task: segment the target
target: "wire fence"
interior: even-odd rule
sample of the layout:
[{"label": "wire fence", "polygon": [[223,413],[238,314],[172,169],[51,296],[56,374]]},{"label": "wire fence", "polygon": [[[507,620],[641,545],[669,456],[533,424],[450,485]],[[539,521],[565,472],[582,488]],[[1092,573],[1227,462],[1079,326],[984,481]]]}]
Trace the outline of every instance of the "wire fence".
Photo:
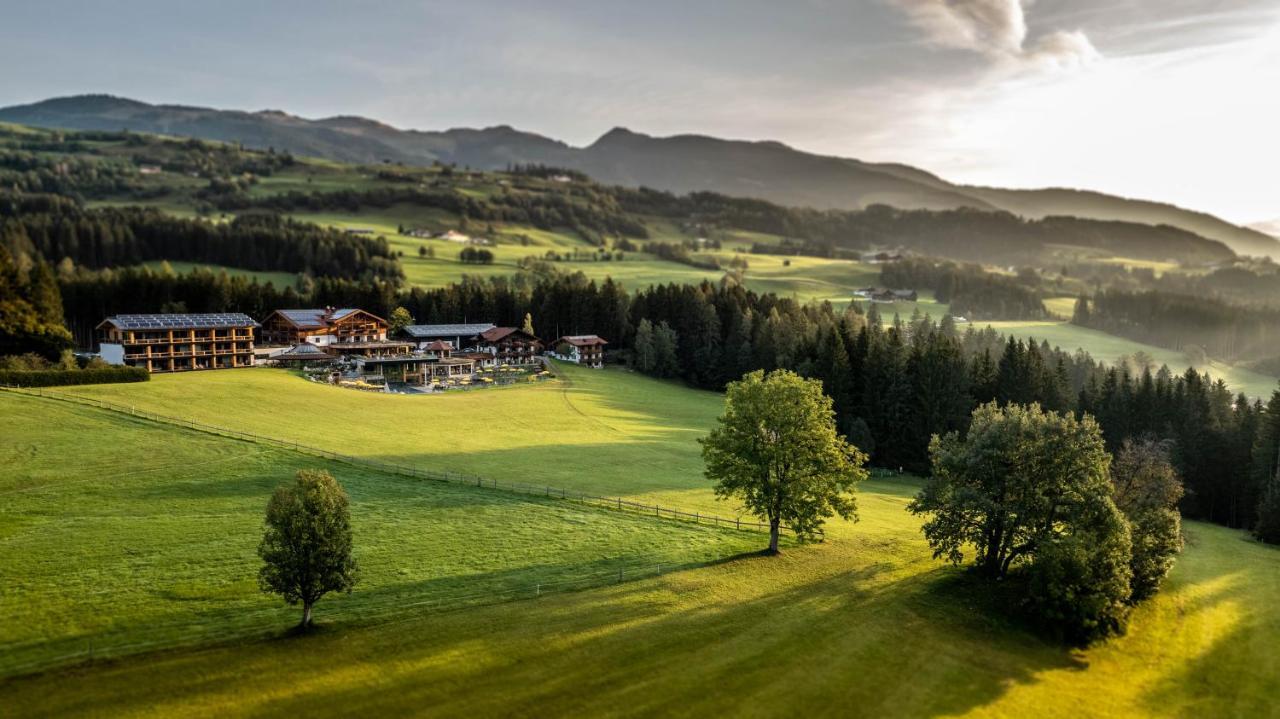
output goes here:
[{"label": "wire fence", "polygon": [[[174,417],[93,398],[38,389],[0,386],[4,391],[94,407],[150,421],[285,449],[355,466],[369,468],[389,474],[541,497],[568,500],[619,511],[627,511],[657,519],[678,520],[738,530],[769,531],[769,524],[738,516],[728,517],[696,511],[689,511],[626,499],[620,496],[608,496],[547,485],[500,480],[471,474],[430,469],[423,466],[388,462],[339,453],[291,440],[271,437],[198,422],[193,418]],[[779,525],[779,533],[784,534],[790,531],[785,525]]]},{"label": "wire fence", "polygon": [[[297,610],[248,600],[178,621],[148,621],[140,626],[0,645],[0,679],[81,663],[99,661],[157,650],[213,646],[280,636],[296,617]],[[614,584],[707,564],[710,560],[667,564],[650,558],[632,558],[582,572],[563,571],[538,581],[522,580],[500,584],[473,582],[442,590],[373,596],[359,593],[324,600],[318,615],[323,621],[357,625],[385,625],[418,620],[424,614],[522,600]],[[542,485],[509,481],[351,456],[290,440],[275,438],[147,411],[90,397],[0,385],[0,389],[16,394],[93,407],[139,419],[289,450],[395,475],[577,502],[664,520],[680,520],[739,530],[769,530],[768,524],[736,517],[731,518]]]},{"label": "wire fence", "polygon": [[[267,599],[242,601],[179,621],[140,620],[136,626],[107,628],[74,636],[56,637],[0,645],[0,680],[88,662],[109,660],[154,651],[199,647],[204,648],[280,637],[292,628],[301,614],[297,607],[266,606]],[[517,581],[504,584],[479,581],[440,591],[395,592],[379,597],[357,591],[350,595],[331,595],[316,605],[316,621],[351,626],[385,626],[417,621],[426,615],[525,600],[617,584],[704,565],[708,562],[665,563],[648,559],[630,559],[579,573],[563,573],[538,581]]]}]

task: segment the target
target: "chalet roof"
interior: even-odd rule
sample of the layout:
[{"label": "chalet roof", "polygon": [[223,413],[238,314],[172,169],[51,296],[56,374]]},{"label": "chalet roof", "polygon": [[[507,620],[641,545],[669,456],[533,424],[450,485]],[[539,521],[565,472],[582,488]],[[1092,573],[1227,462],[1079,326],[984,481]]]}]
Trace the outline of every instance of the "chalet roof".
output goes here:
[{"label": "chalet roof", "polygon": [[403,328],[403,333],[415,338],[423,339],[447,337],[476,336],[495,327],[492,323],[484,323],[478,324],[471,324],[410,325]]},{"label": "chalet roof", "polygon": [[452,350],[452,343],[439,340],[435,340],[428,343],[423,346],[424,350],[441,351]]},{"label": "chalet roof", "polygon": [[[314,309],[294,309],[276,310],[276,314],[280,315],[299,329],[322,329],[331,324],[363,311],[357,308],[343,308],[337,309],[318,308]],[[381,318],[366,312],[375,319],[384,322]]]},{"label": "chalet roof", "polygon": [[300,360],[307,361],[334,361],[334,357],[318,347],[309,343],[300,343],[292,347],[287,351],[270,356],[269,359],[274,360],[296,361]]},{"label": "chalet roof", "polygon": [[481,333],[480,337],[487,341],[493,342],[498,341],[510,335],[519,331],[518,328],[510,327],[493,327]]},{"label": "chalet roof", "polygon": [[258,323],[244,313],[204,313],[202,314],[123,314],[109,317],[97,326],[100,329],[108,324],[118,329],[137,330],[207,329],[258,327]]},{"label": "chalet roof", "polygon": [[592,346],[608,344],[608,342],[596,335],[586,335],[564,336],[558,341],[564,342],[577,347]]}]

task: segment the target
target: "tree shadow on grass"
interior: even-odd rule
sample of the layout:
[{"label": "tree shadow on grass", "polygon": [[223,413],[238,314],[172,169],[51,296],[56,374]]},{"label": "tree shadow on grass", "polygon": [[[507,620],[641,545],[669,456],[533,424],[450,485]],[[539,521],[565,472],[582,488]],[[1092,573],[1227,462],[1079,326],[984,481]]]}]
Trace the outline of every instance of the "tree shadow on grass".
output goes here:
[{"label": "tree shadow on grass", "polygon": [[[1013,685],[1035,681],[1037,672],[1080,666],[1068,652],[1017,632],[998,631],[952,606],[937,604],[948,592],[932,585],[949,581],[934,571],[892,580],[893,565],[883,563],[735,601],[714,590],[706,603],[690,608],[647,582],[553,597],[537,602],[452,613],[405,624],[403,632],[389,633],[377,627],[338,633],[327,631],[260,645],[241,674],[279,654],[324,656],[347,644],[353,632],[379,632],[377,648],[344,656],[344,662],[415,666],[441,655],[467,654],[478,642],[502,653],[497,663],[466,663],[422,671],[389,669],[376,683],[348,683],[278,700],[256,695],[249,686],[245,707],[264,713],[404,710],[443,715],[704,714],[736,709],[757,714],[922,716],[960,713],[993,702]],[[730,572],[744,567],[767,574],[782,560],[750,554],[724,562]],[[181,683],[182,692],[223,691],[216,679],[209,685]],[[342,672],[340,667],[302,661],[319,674]],[[172,682],[170,665],[161,680]],[[687,589],[702,596],[706,586]],[[686,578],[672,575],[677,586]]]},{"label": "tree shadow on grass", "polygon": [[1220,534],[1223,538],[1211,555],[1195,558],[1195,564],[1177,568],[1160,595],[1177,608],[1179,631],[1198,644],[1208,635],[1213,638],[1195,657],[1172,666],[1141,699],[1150,712],[1192,719],[1208,716],[1263,717],[1280,715],[1280,606],[1280,547],[1262,545],[1243,532],[1195,523],[1192,532]]}]

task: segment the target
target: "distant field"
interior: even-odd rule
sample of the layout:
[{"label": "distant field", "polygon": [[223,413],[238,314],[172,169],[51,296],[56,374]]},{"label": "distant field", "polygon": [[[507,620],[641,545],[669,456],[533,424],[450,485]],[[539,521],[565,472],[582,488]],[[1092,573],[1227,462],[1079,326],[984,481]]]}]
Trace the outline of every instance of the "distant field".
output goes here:
[{"label": "distant field", "polygon": [[349,491],[362,580],[353,595],[327,598],[317,608],[321,621],[371,620],[534,596],[544,584],[546,592],[616,581],[620,571],[649,573],[727,557],[759,546],[761,535],[586,507],[568,502],[396,476],[47,399],[0,393],[0,436],[7,438],[0,459],[7,469],[0,483],[0,577],[6,608],[0,622],[0,678],[22,666],[91,651],[99,658],[125,652],[275,634],[296,622],[297,612],[256,589],[257,548],[265,505],[273,489],[300,468],[327,467]]},{"label": "distant field", "polygon": [[[1240,532],[1193,522],[1187,525],[1188,545],[1163,593],[1138,609],[1127,635],[1083,651],[1066,650],[990,613],[981,596],[963,588],[962,573],[933,561],[905,504],[920,485],[906,478],[873,480],[860,487],[860,523],[833,522],[825,544],[786,550],[780,558],[750,557],[610,587],[447,613],[399,612],[394,622],[336,628],[311,637],[162,654],[0,683],[0,703],[19,714],[172,715],[333,715],[357,704],[370,714],[484,715],[822,715],[1011,717],[1268,716],[1279,699],[1280,551],[1251,542]],[[284,371],[256,369],[160,376],[150,383],[61,389],[310,441],[340,441],[347,452],[462,467],[496,477],[557,483],[725,511],[701,476],[696,442],[721,408],[721,397],[621,372],[566,368],[566,383],[432,397],[367,394],[311,384]],[[25,556],[44,547],[80,546],[79,531],[96,538],[99,505],[134,510],[113,527],[134,532],[165,523],[165,512],[188,512],[195,536],[177,554],[190,555],[210,524],[245,502],[245,532],[252,534],[271,479],[256,479],[262,459],[235,457],[239,480],[202,470],[167,469],[178,478],[98,480],[111,453],[54,443],[43,453],[38,427],[10,420],[6,436],[28,436],[10,451],[40,468],[39,479],[12,489],[53,493],[19,500],[32,520],[5,520],[0,550]],[[541,567],[543,529],[517,526],[509,543],[502,534],[451,539],[457,520],[424,485],[371,477],[350,480],[357,508],[407,527],[357,527],[383,547],[399,540],[420,551],[385,554],[388,572],[407,565],[412,577],[434,577],[432,565],[492,567],[501,555],[523,567]],[[186,576],[191,566],[148,567],[145,543],[89,545],[152,577]],[[89,470],[75,470],[63,457],[82,454]],[[149,442],[181,440],[183,432],[167,431]],[[199,607],[202,584],[182,597]],[[397,591],[412,592],[414,582],[391,579]],[[467,505],[491,494],[458,498]]]},{"label": "distant field", "polygon": [[[496,225],[499,242],[487,247],[496,257],[493,265],[466,265],[457,258],[465,245],[436,239],[423,239],[397,234],[400,226],[429,228],[435,231],[457,228],[457,218],[439,210],[398,205],[385,210],[368,210],[357,213],[294,213],[295,218],[338,227],[370,229],[384,236],[394,249],[404,252],[401,260],[409,283],[433,288],[460,280],[463,275],[486,276],[510,276],[518,271],[517,263],[526,256],[542,257],[549,251],[560,253],[592,252],[596,249],[571,232],[551,232],[527,226]],[[841,306],[849,303],[855,289],[878,283],[879,270],[876,266],[847,260],[734,253],[731,247],[748,248],[751,240],[765,241],[772,236],[737,233],[724,250],[696,254],[719,259],[724,267],[737,254],[748,262],[744,281],[750,289],[808,301],[830,301]],[[667,283],[694,284],[705,281],[719,282],[724,275],[724,270],[708,270],[665,260],[643,252],[627,252],[623,261],[554,261],[553,266],[566,272],[581,272],[599,282],[609,276],[631,290]],[[678,241],[689,237],[656,220],[655,240]],[[921,303],[922,310],[940,316],[945,313],[945,307],[928,300]],[[908,316],[914,308],[914,303],[901,303],[897,310]],[[419,257],[420,247],[432,248],[436,257]],[[520,236],[528,237],[529,245],[520,244]]]},{"label": "distant field", "polygon": [[[1141,343],[1065,322],[1020,322],[992,322],[974,323],[978,327],[990,326],[1002,333],[1048,341],[1050,345],[1072,352],[1080,347],[1097,359],[1110,364],[1137,351],[1144,351],[1153,357],[1157,365],[1166,364],[1175,372],[1184,372],[1190,364],[1184,353]],[[1221,377],[1235,392],[1244,391],[1248,396],[1267,398],[1277,387],[1277,378],[1214,361],[1198,370],[1207,371],[1216,379]]]},{"label": "distant field", "polygon": [[1076,302],[1078,298],[1071,296],[1064,297],[1056,297],[1045,299],[1043,302],[1047,311],[1052,315],[1063,320],[1070,320],[1073,315]]},{"label": "distant field", "polygon": [[[296,284],[298,277],[296,273],[256,271],[210,264],[178,261],[168,261],[169,266],[177,273],[182,274],[199,268],[217,273],[226,272],[232,276],[241,276],[255,279],[261,284],[271,283],[278,289],[292,287]],[[143,266],[156,270],[160,269],[164,261],[143,262]]]}]

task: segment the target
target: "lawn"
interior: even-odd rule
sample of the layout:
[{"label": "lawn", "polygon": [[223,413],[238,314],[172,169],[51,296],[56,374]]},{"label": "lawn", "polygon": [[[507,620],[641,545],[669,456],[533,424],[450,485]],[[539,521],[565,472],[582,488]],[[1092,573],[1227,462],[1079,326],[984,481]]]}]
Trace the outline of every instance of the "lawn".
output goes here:
[{"label": "lawn", "polygon": [[[1161,595],[1138,609],[1128,635],[1079,652],[1063,648],[993,614],[958,571],[932,560],[906,504],[920,483],[903,478],[867,481],[859,492],[860,523],[833,522],[825,544],[788,549],[778,558],[750,557],[581,592],[429,615],[407,608],[388,623],[343,624],[315,636],[164,653],[0,684],[0,703],[26,713],[122,715],[330,715],[358,706],[366,713],[444,716],[527,715],[969,716],[990,717],[1267,716],[1280,698],[1280,551],[1251,542],[1242,532],[1188,522],[1188,546]],[[568,368],[565,383],[425,398],[365,394],[310,384],[284,371],[260,369],[159,376],[150,383],[61,389],[300,439],[341,438],[345,451],[462,468],[501,478],[543,481],[724,511],[701,476],[696,442],[720,409],[721,397],[621,372]],[[419,497],[420,484],[379,496],[378,508],[383,526],[388,541],[410,541],[450,563],[519,561],[542,542],[490,536],[454,543],[423,510],[437,500]],[[94,510],[80,507],[68,527],[51,523],[41,542],[57,548]],[[351,479],[357,508],[370,506],[374,480]],[[256,489],[245,531],[250,534],[271,479]],[[207,498],[236,494],[222,489],[184,501],[202,512]],[[117,500],[114,490],[97,492],[93,504]],[[343,599],[320,609],[335,613]],[[69,463],[47,459],[60,472]]]},{"label": "lawn", "polygon": [[[256,548],[267,498],[299,468],[327,467],[349,491],[361,581],[354,594],[322,600],[317,615],[328,622],[369,621],[515,599],[638,576],[729,557],[759,546],[761,535],[584,506],[578,503],[397,476],[50,399],[0,392],[0,461],[7,469],[0,481],[0,580],[5,608],[0,624],[0,676],[90,654],[98,658],[129,652],[274,634],[296,622],[297,611],[256,589]],[[325,442],[343,450],[343,441]]]},{"label": "lawn", "polygon": [[[1157,365],[1166,364],[1176,373],[1184,372],[1191,364],[1184,353],[1138,342],[1065,322],[1045,321],[1004,321],[976,323],[978,327],[991,326],[999,332],[1025,338],[1031,337],[1038,341],[1047,340],[1051,346],[1056,346],[1068,351],[1083,349],[1096,359],[1111,364],[1138,351],[1143,351],[1153,357]],[[1277,378],[1212,360],[1208,365],[1197,368],[1225,381],[1234,392],[1244,392],[1250,397],[1268,398],[1277,387]]]},{"label": "lawn", "polygon": [[[176,273],[183,274],[188,273],[198,268],[216,273],[225,272],[234,277],[241,276],[257,280],[260,284],[272,283],[277,289],[282,289],[295,286],[298,277],[296,273],[282,272],[256,271],[211,264],[179,261],[167,261],[169,265]],[[142,265],[158,271],[166,261],[149,261]]]}]

